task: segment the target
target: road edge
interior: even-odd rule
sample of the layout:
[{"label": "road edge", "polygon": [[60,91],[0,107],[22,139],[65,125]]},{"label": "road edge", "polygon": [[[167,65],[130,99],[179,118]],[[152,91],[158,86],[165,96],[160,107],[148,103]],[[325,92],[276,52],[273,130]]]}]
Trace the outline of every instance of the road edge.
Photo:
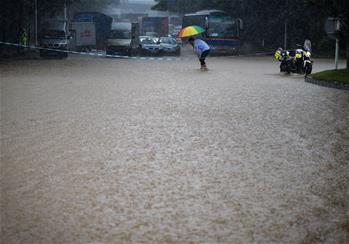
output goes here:
[{"label": "road edge", "polygon": [[305,82],[311,83],[314,84],[325,87],[338,89],[345,90],[349,91],[349,85],[341,84],[337,82],[333,81],[331,82],[322,80],[318,80],[311,77],[305,77]]}]

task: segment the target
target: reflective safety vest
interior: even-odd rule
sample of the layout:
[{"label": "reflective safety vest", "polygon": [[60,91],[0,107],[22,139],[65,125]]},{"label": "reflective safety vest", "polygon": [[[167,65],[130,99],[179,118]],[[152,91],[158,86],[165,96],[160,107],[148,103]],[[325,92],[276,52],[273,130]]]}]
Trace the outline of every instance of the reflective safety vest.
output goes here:
[{"label": "reflective safety vest", "polygon": [[28,42],[28,38],[27,33],[24,29],[21,34],[21,39],[20,37],[21,40],[20,41],[21,43],[19,44],[26,45],[27,45]]}]

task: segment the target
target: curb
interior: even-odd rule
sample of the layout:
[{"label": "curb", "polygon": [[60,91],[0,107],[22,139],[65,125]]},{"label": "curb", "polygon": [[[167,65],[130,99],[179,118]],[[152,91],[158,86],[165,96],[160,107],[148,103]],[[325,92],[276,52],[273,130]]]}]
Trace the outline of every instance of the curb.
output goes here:
[{"label": "curb", "polygon": [[332,82],[325,81],[321,80],[314,79],[311,77],[305,77],[305,82],[306,82],[314,84],[325,87],[339,89],[344,90],[348,90],[349,92],[349,85],[343,84],[338,83],[334,81]]}]

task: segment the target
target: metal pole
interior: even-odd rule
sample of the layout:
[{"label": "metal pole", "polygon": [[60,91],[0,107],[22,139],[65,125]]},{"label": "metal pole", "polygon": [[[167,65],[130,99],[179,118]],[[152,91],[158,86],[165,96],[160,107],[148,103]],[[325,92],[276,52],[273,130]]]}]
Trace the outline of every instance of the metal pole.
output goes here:
[{"label": "metal pole", "polygon": [[[335,70],[339,69],[338,68],[339,51],[339,40],[340,39],[336,38],[335,56]],[[336,22],[336,31],[339,31],[340,29],[340,22],[338,19]]]},{"label": "metal pole", "polygon": [[288,24],[287,24],[289,12],[289,2],[290,1],[286,0],[286,4],[285,9],[286,13],[285,14],[284,32],[284,48],[286,51],[287,47],[287,41],[288,35],[287,37],[288,32],[287,34],[288,30]]},{"label": "metal pole", "polygon": [[65,0],[64,5],[64,19],[67,20],[67,5],[66,0]]},{"label": "metal pole", "polygon": [[286,51],[287,47],[287,31],[288,33],[287,26],[287,21],[285,21],[285,25],[284,30],[285,31],[284,36],[284,48]]},{"label": "metal pole", "polygon": [[38,8],[37,4],[37,0],[35,0],[35,46],[38,46],[38,11],[37,6]]},{"label": "metal pole", "polygon": [[338,38],[336,38],[336,42],[335,53],[335,70],[339,69],[338,68],[339,51],[339,42]]}]

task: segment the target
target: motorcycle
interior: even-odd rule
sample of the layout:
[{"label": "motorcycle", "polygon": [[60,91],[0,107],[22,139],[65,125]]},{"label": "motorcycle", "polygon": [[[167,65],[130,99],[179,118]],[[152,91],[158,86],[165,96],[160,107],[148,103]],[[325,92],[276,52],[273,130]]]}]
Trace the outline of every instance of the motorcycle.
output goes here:
[{"label": "motorcycle", "polygon": [[312,73],[312,65],[313,61],[311,59],[311,53],[309,49],[308,48],[292,50],[284,50],[280,47],[275,53],[274,55],[275,59],[279,60],[281,62],[280,65],[280,72],[283,72],[288,74],[293,73],[301,74],[306,76]]}]

